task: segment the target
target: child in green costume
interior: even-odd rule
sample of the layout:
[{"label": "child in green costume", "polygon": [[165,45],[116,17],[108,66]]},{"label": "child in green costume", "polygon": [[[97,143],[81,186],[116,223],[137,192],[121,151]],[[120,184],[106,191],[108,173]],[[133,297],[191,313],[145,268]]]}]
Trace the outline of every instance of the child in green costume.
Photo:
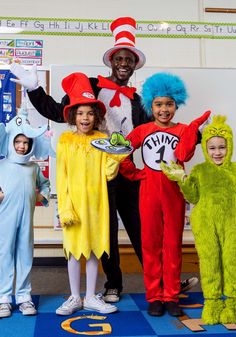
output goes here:
[{"label": "child in green costume", "polygon": [[233,136],[231,128],[225,123],[226,117],[222,116],[214,116],[212,123],[205,127],[202,136],[202,147],[205,158],[204,162],[193,167],[191,173],[187,176],[181,166],[174,163],[168,166],[162,162],[161,167],[170,180],[177,181],[186,199],[194,205],[190,218],[192,229],[199,258],[202,288],[205,301],[202,314],[202,318],[205,324],[230,323],[236,323],[236,284],[235,284],[236,272],[236,163],[231,161],[233,149]]}]

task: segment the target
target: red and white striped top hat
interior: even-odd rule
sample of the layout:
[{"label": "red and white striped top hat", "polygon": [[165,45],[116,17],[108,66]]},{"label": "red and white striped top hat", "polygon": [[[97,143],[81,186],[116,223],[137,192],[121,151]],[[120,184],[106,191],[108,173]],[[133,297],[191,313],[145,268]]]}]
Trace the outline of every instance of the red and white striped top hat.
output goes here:
[{"label": "red and white striped top hat", "polygon": [[139,69],[145,64],[146,60],[145,55],[139,50],[135,46],[136,21],[130,17],[122,17],[117,19],[112,22],[110,28],[115,38],[115,42],[114,47],[105,52],[103,59],[104,64],[111,68],[111,56],[117,51],[121,49],[127,49],[134,53],[138,60],[135,69]]}]

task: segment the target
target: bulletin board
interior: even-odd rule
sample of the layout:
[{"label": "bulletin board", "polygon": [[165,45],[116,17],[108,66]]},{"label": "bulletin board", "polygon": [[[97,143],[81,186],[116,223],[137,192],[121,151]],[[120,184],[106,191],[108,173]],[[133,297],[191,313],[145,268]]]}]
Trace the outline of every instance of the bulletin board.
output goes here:
[{"label": "bulletin board", "polygon": [[[236,69],[220,68],[170,68],[144,67],[136,71],[131,79],[130,84],[136,87],[139,93],[144,80],[151,75],[157,72],[163,71],[179,75],[185,82],[189,96],[185,106],[181,106],[176,112],[175,121],[189,124],[194,119],[198,117],[208,110],[211,110],[213,115],[220,114],[226,115],[228,122],[233,129],[236,140]],[[90,76],[95,77],[99,74],[105,76],[109,76],[110,69],[104,66],[81,66],[73,65],[69,66],[61,65],[52,65],[50,71],[50,94],[59,103],[64,95],[61,85],[62,79],[73,72],[83,72]],[[51,122],[51,126],[54,132],[53,141],[53,147],[55,151],[58,138],[61,133],[69,127],[65,124]],[[204,160],[200,146],[198,144],[194,158],[185,166],[188,173],[192,166]],[[52,194],[56,193],[55,182],[55,159],[50,160],[50,177],[52,188]],[[136,161],[138,166],[141,167],[141,158],[137,156]],[[236,161],[235,152],[232,159]]]}]

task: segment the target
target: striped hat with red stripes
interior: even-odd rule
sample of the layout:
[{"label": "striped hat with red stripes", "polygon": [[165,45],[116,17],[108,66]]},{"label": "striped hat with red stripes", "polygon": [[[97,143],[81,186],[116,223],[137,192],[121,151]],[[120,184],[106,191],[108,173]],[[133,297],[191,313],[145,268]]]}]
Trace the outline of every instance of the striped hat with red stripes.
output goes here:
[{"label": "striped hat with red stripes", "polygon": [[139,69],[145,64],[146,60],[145,55],[139,50],[135,46],[136,21],[130,17],[122,17],[117,19],[112,22],[110,28],[115,38],[115,42],[114,47],[105,52],[103,59],[104,64],[111,68],[111,56],[117,51],[121,49],[127,49],[134,53],[138,60],[135,69]]}]

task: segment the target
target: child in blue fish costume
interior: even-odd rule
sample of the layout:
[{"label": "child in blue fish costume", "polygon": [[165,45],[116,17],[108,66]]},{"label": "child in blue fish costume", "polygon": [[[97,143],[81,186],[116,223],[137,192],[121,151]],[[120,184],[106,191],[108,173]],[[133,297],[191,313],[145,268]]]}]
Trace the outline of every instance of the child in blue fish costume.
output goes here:
[{"label": "child in blue fish costume", "polygon": [[30,274],[32,266],[33,256],[33,216],[36,202],[38,201],[47,207],[50,195],[50,191],[49,180],[44,177],[38,164],[30,160],[32,157],[46,159],[49,153],[50,146],[49,140],[44,134],[47,130],[47,126],[39,128],[32,128],[29,123],[27,117],[27,112],[20,110],[17,116],[12,119],[7,125],[0,124],[0,155],[6,157],[0,161],[0,272],[0,317],[9,317],[12,312],[12,298],[15,278],[15,293],[16,303],[23,315],[35,315],[37,312],[31,298],[31,287]]}]

